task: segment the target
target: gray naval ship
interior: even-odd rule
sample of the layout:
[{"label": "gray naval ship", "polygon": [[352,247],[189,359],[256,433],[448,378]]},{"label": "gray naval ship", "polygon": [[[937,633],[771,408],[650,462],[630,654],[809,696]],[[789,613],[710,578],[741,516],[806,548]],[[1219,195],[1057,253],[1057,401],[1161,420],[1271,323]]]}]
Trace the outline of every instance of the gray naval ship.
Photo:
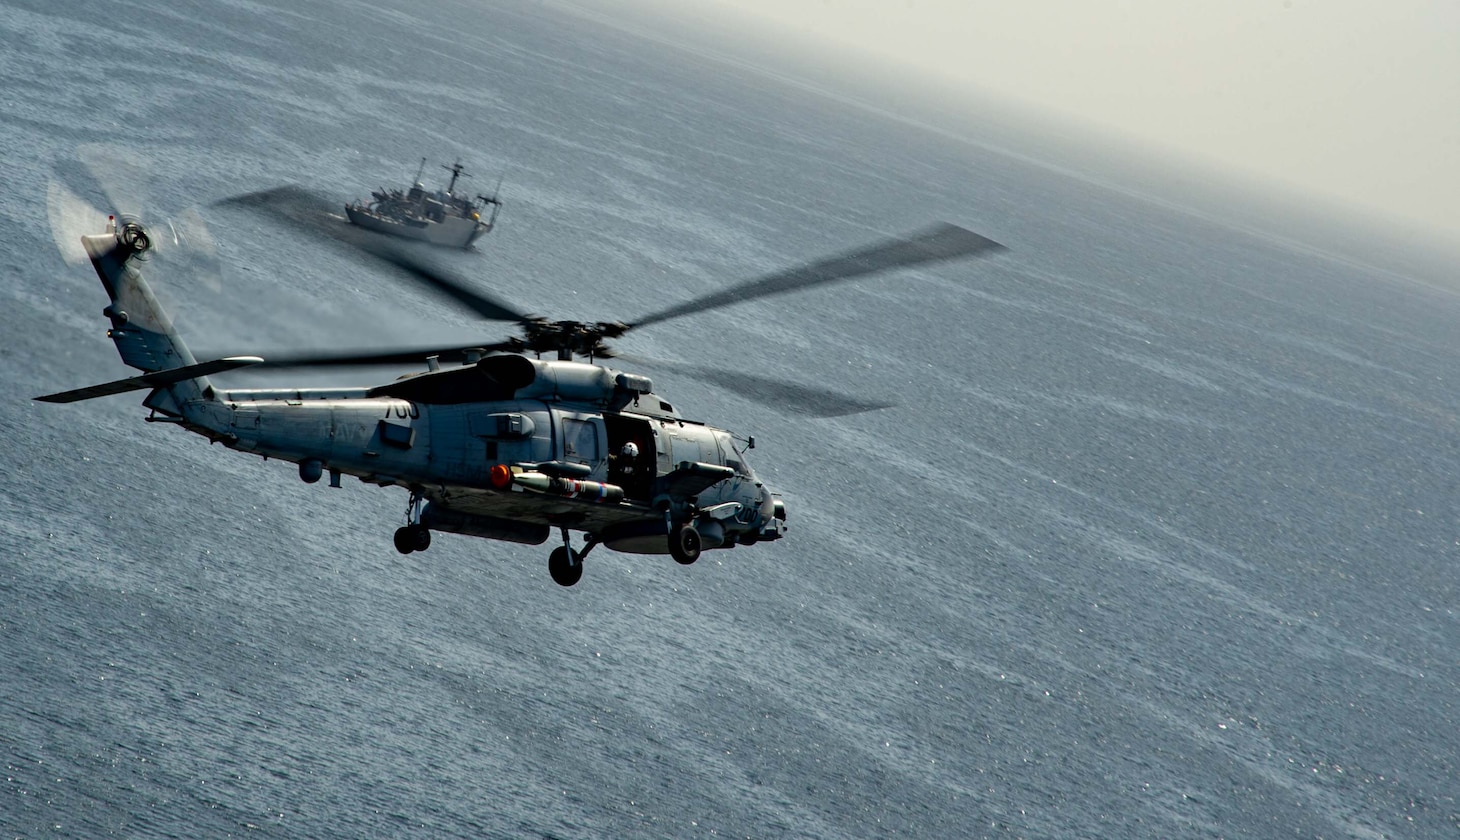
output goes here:
[{"label": "gray naval ship", "polygon": [[426,162],[424,157],[415,179],[408,192],[397,189],[372,191],[370,202],[357,201],[344,207],[351,223],[369,230],[445,246],[468,248],[479,238],[492,229],[502,204],[495,196],[476,195],[473,199],[455,193],[458,178],[470,176],[459,161],[443,168],[451,172],[451,180],[444,191],[427,192],[420,181]]}]

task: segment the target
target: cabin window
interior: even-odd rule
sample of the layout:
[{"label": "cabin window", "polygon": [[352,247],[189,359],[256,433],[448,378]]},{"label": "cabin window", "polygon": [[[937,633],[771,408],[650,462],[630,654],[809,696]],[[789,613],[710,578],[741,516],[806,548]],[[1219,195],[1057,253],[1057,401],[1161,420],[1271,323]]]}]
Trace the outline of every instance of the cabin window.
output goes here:
[{"label": "cabin window", "polygon": [[565,418],[563,426],[564,432],[564,457],[577,459],[587,462],[597,461],[600,457],[597,430],[591,422]]}]

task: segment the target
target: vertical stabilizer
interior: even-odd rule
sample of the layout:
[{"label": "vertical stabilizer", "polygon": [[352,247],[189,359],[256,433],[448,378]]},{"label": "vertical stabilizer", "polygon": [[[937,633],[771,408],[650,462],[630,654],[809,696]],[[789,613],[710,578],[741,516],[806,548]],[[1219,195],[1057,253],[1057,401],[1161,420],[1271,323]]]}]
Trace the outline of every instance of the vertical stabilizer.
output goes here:
[{"label": "vertical stabilizer", "polygon": [[[148,373],[193,366],[198,363],[181,339],[137,267],[150,245],[146,232],[137,223],[127,222],[104,234],[82,237],[82,244],[112,302],[103,311],[113,325],[108,333],[125,364]],[[205,377],[199,376],[159,387],[143,404],[167,414],[182,415],[181,406],[186,402],[208,398],[210,385]]]}]

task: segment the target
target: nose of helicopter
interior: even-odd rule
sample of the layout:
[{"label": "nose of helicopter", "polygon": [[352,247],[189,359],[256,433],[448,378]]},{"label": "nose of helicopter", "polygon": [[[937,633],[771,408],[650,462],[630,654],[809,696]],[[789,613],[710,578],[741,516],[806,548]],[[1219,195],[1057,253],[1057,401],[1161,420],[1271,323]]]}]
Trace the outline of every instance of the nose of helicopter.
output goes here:
[{"label": "nose of helicopter", "polygon": [[769,541],[779,539],[786,533],[786,505],[780,497],[766,488],[765,502],[761,507],[761,523],[757,541]]}]

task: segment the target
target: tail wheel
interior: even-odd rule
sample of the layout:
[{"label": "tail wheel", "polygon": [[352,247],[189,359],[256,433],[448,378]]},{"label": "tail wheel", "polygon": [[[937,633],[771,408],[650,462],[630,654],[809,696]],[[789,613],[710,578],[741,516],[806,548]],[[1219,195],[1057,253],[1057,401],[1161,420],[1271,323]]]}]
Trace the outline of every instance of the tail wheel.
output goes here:
[{"label": "tail wheel", "polygon": [[701,539],[696,529],[690,523],[682,523],[674,529],[670,535],[669,542],[670,554],[679,563],[683,565],[694,564],[701,554]]},{"label": "tail wheel", "polygon": [[560,546],[552,551],[549,558],[548,566],[551,577],[559,586],[570,587],[574,585],[581,579],[583,572],[583,564],[579,555],[566,546]]}]

